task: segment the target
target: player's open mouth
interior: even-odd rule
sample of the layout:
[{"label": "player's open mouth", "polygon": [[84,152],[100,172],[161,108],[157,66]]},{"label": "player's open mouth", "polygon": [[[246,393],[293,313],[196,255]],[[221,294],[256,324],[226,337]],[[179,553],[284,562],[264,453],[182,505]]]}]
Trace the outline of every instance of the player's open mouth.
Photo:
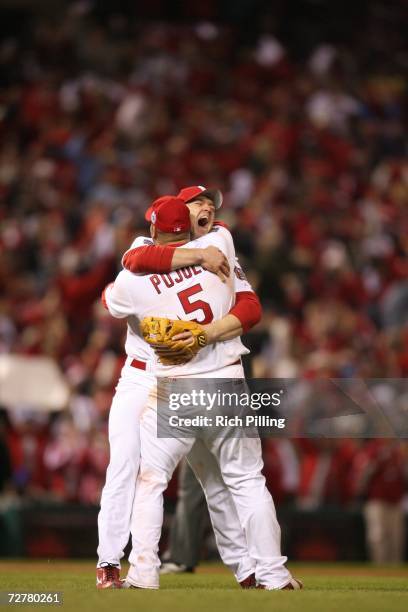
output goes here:
[{"label": "player's open mouth", "polygon": [[206,215],[202,215],[198,220],[198,225],[201,227],[206,227],[208,224],[210,220],[210,217]]}]

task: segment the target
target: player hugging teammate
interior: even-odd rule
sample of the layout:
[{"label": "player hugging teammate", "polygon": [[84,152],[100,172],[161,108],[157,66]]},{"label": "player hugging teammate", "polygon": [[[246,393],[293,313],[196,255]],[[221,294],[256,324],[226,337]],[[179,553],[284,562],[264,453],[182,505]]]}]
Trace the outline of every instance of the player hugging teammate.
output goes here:
[{"label": "player hugging teammate", "polygon": [[[239,268],[231,235],[223,225],[214,226],[215,209],[221,207],[222,197],[219,191],[210,191],[201,186],[182,189],[177,197],[165,196],[154,203],[146,215],[151,224],[151,240],[139,237],[122,259],[125,268],[104,292],[105,305],[113,316],[127,319],[128,328],[125,348],[128,356],[112,403],[109,425],[111,453],[98,521],[99,535],[97,581],[100,588],[128,587],[154,589],[159,587],[159,561],[157,553],[163,518],[163,492],[180,459],[186,456],[205,493],[220,555],[242,587],[292,590],[301,588],[301,583],[293,578],[285,566],[286,558],[280,553],[280,531],[273,502],[261,472],[262,464],[260,438],[242,438],[232,431],[226,438],[214,437],[208,431],[196,438],[157,438],[157,381],[181,378],[230,379],[245,387],[241,356],[248,352],[239,339],[240,335],[259,320],[261,311],[259,301]],[[120,562],[130,531],[133,537],[129,571],[125,581],[120,581]]]}]

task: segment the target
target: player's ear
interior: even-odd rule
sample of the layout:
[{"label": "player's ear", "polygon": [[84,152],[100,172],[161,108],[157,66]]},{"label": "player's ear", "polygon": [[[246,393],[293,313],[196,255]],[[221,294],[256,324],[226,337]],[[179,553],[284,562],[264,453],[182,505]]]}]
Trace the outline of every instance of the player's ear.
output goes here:
[{"label": "player's ear", "polygon": [[153,240],[156,238],[157,234],[156,228],[152,223],[150,226],[150,235]]}]

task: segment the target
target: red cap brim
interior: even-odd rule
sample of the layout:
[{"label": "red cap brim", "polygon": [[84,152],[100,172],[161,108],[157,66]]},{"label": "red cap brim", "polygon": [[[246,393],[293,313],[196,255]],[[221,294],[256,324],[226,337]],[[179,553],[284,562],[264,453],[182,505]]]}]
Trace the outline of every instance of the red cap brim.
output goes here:
[{"label": "red cap brim", "polygon": [[215,209],[219,209],[221,206],[223,201],[223,197],[221,191],[217,189],[208,189],[202,186],[192,186],[181,189],[177,196],[181,198],[184,202],[189,203],[197,199],[201,196],[205,196],[209,198],[214,204]]},{"label": "red cap brim", "polygon": [[145,220],[149,222],[151,221],[151,215],[153,211],[153,206],[151,206],[146,210],[145,215]]}]

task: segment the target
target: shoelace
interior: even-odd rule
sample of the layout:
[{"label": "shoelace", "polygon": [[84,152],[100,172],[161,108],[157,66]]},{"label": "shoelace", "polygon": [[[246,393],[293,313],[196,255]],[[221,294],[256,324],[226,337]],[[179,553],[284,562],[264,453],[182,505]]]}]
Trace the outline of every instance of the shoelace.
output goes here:
[{"label": "shoelace", "polygon": [[114,565],[109,564],[103,568],[106,570],[106,577],[107,581],[111,581],[113,582],[116,578],[115,574],[115,570],[117,569]]}]

